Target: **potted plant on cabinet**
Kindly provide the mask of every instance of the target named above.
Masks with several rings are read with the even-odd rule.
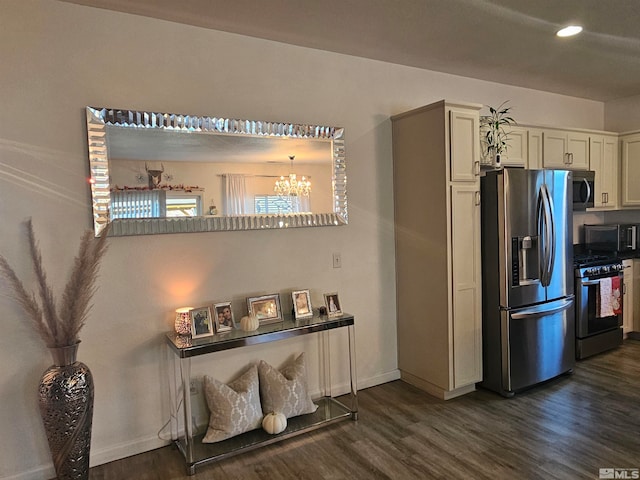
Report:
[[[511,107],[506,105],[509,101],[505,101],[496,108],[488,106],[490,114],[486,116],[481,116],[480,121],[481,135],[483,146],[482,151],[484,159],[483,163],[488,164],[495,168],[501,167],[502,155],[508,149],[508,128],[518,123],[510,115]]]

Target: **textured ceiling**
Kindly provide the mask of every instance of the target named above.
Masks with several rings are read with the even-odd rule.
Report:
[[[640,0],[282,0],[91,0],[62,0],[72,3],[87,5],[287,43],[508,84],[602,101],[640,95]],[[572,23],[584,25],[585,31],[577,37],[560,39],[554,35],[559,28]]]

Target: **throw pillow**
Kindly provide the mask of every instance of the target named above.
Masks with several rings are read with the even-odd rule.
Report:
[[[260,387],[260,393],[263,413],[283,413],[287,418],[315,412],[317,407],[310,398],[308,391],[304,358],[304,352],[292,362],[286,365],[279,371],[264,361],[260,361],[258,368]]]
[[[256,366],[253,366],[230,384],[224,384],[208,376],[204,376],[204,392],[210,412],[210,418],[207,432],[202,443],[212,443],[224,440],[233,436],[261,427],[262,415],[259,393],[259,379]]]

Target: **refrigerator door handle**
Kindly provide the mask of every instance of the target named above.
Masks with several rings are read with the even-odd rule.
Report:
[[[535,316],[539,316],[548,315],[559,312],[565,310],[569,308],[573,305],[574,301],[573,296],[569,299],[565,299],[560,305],[555,306],[551,308],[545,308],[545,305],[540,306],[529,309],[515,313],[511,314],[511,318],[515,320],[529,318]]]
[[[540,241],[540,247],[542,260],[540,263],[540,278],[542,286],[546,287],[548,284],[547,280],[548,262],[548,258],[549,254],[548,249],[548,237],[546,209],[544,193],[543,189],[544,183],[540,188],[538,193],[537,212],[537,222],[538,234]]]
[[[549,247],[550,255],[548,262],[547,270],[548,274],[547,283],[550,283],[553,272],[553,269],[555,261],[555,255],[556,251],[555,246],[556,242],[555,221],[555,217],[553,209],[553,203],[546,185],[544,185],[545,198],[546,202],[547,222],[547,227],[549,231],[549,236],[550,242]]]
[[[546,184],[541,184],[539,194],[538,213],[539,219],[538,223],[543,243],[543,262],[541,279],[544,287],[549,286],[553,272],[553,265],[555,261],[555,234],[553,205]]]
[[[536,208],[536,213],[537,233],[539,240],[539,256],[542,257],[542,261],[540,263],[540,279],[543,286],[545,285],[545,281],[546,249],[546,243],[543,235],[544,233],[543,210],[543,201],[544,203],[541,187],[538,192],[538,196]]]

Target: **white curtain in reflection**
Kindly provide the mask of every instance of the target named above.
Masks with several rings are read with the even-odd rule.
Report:
[[[297,198],[299,198],[298,208],[297,213],[309,213],[311,212],[310,201],[310,196],[302,196]]]
[[[226,215],[240,215],[246,213],[245,200],[246,194],[245,175],[223,174],[223,213]]]

